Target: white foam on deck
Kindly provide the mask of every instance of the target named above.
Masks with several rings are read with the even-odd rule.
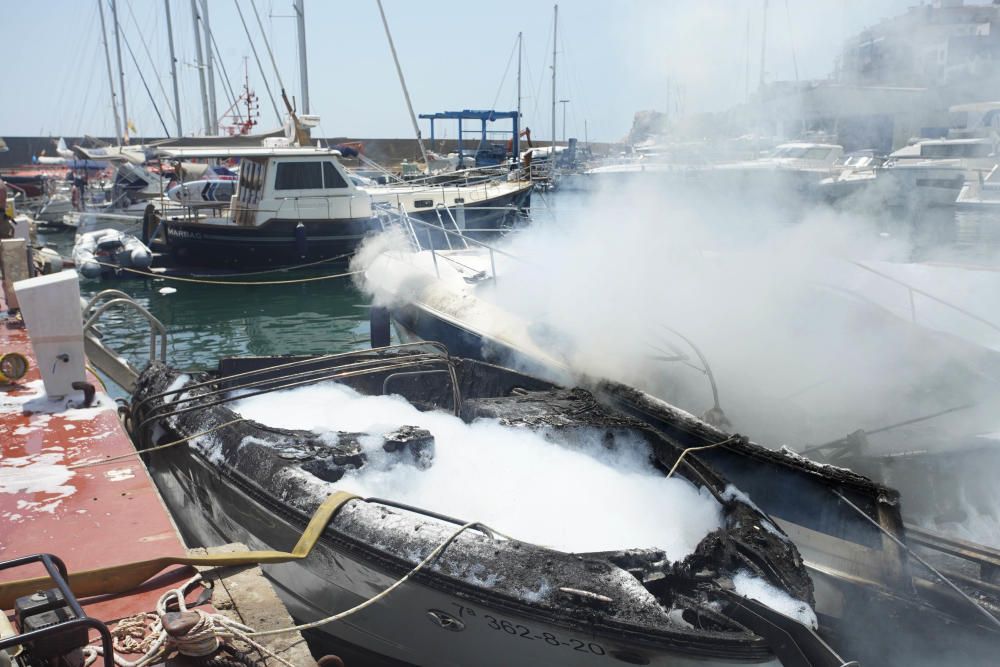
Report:
[[[67,483],[76,473],[62,463],[66,455],[60,448],[55,451],[49,451],[22,457],[0,457],[0,493],[24,495],[33,494],[46,494],[48,497],[37,500],[18,500],[19,509],[35,511],[52,512],[61,503],[61,499],[75,493],[76,487]]]
[[[740,571],[732,578],[737,593],[743,597],[755,600],[778,612],[814,629],[818,629],[818,622],[815,613],[807,603],[793,598],[786,592],[779,589],[762,579],[754,576],[746,571]]]
[[[231,406],[241,415],[275,427],[384,434],[404,424],[427,428],[435,437],[434,463],[426,470],[399,464],[381,451],[381,438],[361,438],[370,459],[360,473],[350,472],[335,486],[364,496],[385,497],[467,520],[478,520],[514,537],[568,551],[593,551],[640,547],[661,548],[672,561],[690,554],[705,535],[720,526],[722,508],[712,496],[680,478],[667,479],[649,463],[647,446],[638,440],[613,452],[603,447],[598,429],[569,445],[559,445],[526,428],[504,427],[489,419],[468,424],[444,412],[421,412],[398,396],[363,396],[344,386],[330,383],[242,399]]]

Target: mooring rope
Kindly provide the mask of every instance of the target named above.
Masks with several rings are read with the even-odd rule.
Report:
[[[471,528],[476,528],[487,531],[493,530],[483,524],[473,521],[464,524],[457,529],[405,575],[374,596],[349,609],[316,621],[272,630],[252,632],[247,633],[247,637],[260,637],[301,631],[316,628],[348,617],[387,597],[389,594],[423,569],[443,552],[460,534]]]
[[[189,283],[215,285],[258,286],[292,284],[306,283],[345,277],[356,275],[363,272],[362,270],[350,271],[344,273],[295,279],[268,281],[232,281],[203,279],[152,273],[145,271],[94,260],[99,265],[136,274],[144,277],[177,281]]]
[[[164,444],[104,459],[97,461],[81,462],[67,466],[67,469],[75,469],[91,467],[103,465],[120,460],[175,446],[196,438],[210,434],[223,428],[239,422],[250,421],[246,418],[238,418],[218,425],[198,433]]]

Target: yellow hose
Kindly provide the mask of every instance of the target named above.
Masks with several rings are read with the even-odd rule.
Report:
[[[347,502],[359,496],[339,491],[330,495],[317,509],[291,552],[271,551],[253,551],[240,553],[193,556],[167,556],[141,561],[70,573],[68,583],[70,588],[78,598],[109,594],[123,594],[138,587],[165,568],[172,565],[207,566],[237,566],[255,564],[271,564],[303,559],[309,555],[326,526],[338,510]],[[0,609],[11,609],[17,598],[55,586],[48,576],[0,583]],[[113,543],[109,543],[109,548],[113,548]]]

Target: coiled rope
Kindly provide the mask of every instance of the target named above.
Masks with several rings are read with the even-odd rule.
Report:
[[[217,613],[208,613],[198,609],[192,610],[199,615],[197,623],[180,635],[170,635],[163,626],[163,617],[171,600],[175,600],[180,611],[188,612],[185,597],[188,588],[202,579],[200,573],[179,587],[165,592],[158,601],[155,613],[141,613],[121,620],[112,631],[115,651],[114,662],[120,667],[147,667],[160,661],[172,652],[191,657],[208,657],[223,646],[224,642],[242,641],[288,667],[293,665],[252,638],[297,632],[322,626],[348,617],[385,598],[432,562],[461,534],[472,527],[490,532],[488,527],[478,522],[468,522],[456,529],[405,575],[374,596],[349,609],[316,621],[271,630],[259,631]],[[99,646],[87,646],[84,667],[88,667],[104,652]],[[137,661],[127,661],[117,653],[144,653]]]
[[[188,588],[202,580],[199,573],[177,588],[166,591],[158,600],[155,613],[141,613],[121,620],[112,631],[115,652],[114,661],[120,667],[144,667],[161,662],[165,657],[175,652],[187,657],[198,658],[210,656],[226,644],[238,639],[287,667],[295,666],[263,645],[251,638],[252,628],[218,613],[208,613],[197,608],[191,612],[198,615],[197,622],[181,634],[170,634],[163,626],[163,618],[168,612],[167,608],[171,601],[175,601],[180,612],[189,612],[185,599]],[[92,664],[104,652],[101,647],[89,646],[84,650],[86,667]],[[138,660],[128,661],[118,653],[139,653],[143,654]]]

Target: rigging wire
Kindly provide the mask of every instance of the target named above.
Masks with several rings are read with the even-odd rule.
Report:
[[[550,21],[547,33],[546,45],[544,50],[545,56],[543,63],[543,68],[538,81],[538,87],[536,87],[534,105],[532,115],[537,118],[538,110],[538,106],[540,99],[540,91],[545,79],[544,72],[548,63],[549,47],[551,43],[552,26],[552,22]]]
[[[279,111],[270,87],[267,76],[264,70],[241,9],[239,4],[239,0],[233,0],[240,18],[257,65],[263,80],[265,88],[277,118],[278,123],[282,124],[282,117]]]
[[[101,51],[101,45],[99,41],[95,41],[92,56],[87,71],[91,72],[90,79],[86,82],[84,98],[79,107],[79,113],[77,116],[77,125],[74,130],[74,134],[79,135],[83,126],[83,117],[86,110],[90,108],[89,102],[90,96],[93,91],[97,86],[94,85],[94,78],[97,74],[99,70],[98,61]]]
[[[266,34],[264,27],[257,10],[255,0],[249,0],[255,16],[263,39],[274,70],[277,81],[281,90],[284,91],[285,87],[281,78],[280,72],[277,66],[271,46]]]
[[[799,76],[794,38],[792,18],[791,17],[788,0],[785,0],[785,6],[787,18],[789,26],[789,39],[791,46],[792,59],[795,77],[795,81],[799,82]]]
[[[211,43],[216,55],[216,61],[220,66],[224,90],[228,91],[230,107],[238,110],[238,99],[232,87],[230,78],[224,64],[221,53],[214,37],[214,31],[209,33],[211,39]]]
[[[56,104],[52,109],[58,112],[66,108],[67,95],[71,101],[79,96],[75,94],[70,94],[71,83],[75,83],[79,85],[81,79],[73,77],[79,72],[73,67],[67,67],[63,72],[63,77],[58,86],[59,93]],[[84,44],[91,41],[90,34],[96,19],[96,11],[90,15],[91,20],[86,31],[81,31],[77,36],[77,41],[69,53],[79,53]],[[81,11],[86,5],[79,4]],[[75,23],[78,25],[82,22],[78,21]],[[76,93],[75,86],[72,93]]]
[[[504,73],[492,104],[490,108],[495,110],[499,99],[514,56],[517,49],[517,40],[516,38],[510,54],[505,68]]]
[[[126,46],[137,73],[144,87],[155,112],[163,128],[166,137],[171,137],[170,133],[165,122],[154,97],[139,66],[136,58],[126,35],[119,22],[118,26],[121,31],[121,36]],[[129,122],[127,118],[125,122]]]
[[[143,47],[149,61],[166,106],[174,123],[176,124],[177,119],[174,113],[170,99],[162,83],[162,78],[157,68],[150,52],[148,43],[134,14],[131,0],[126,0],[126,8],[138,34]]]

